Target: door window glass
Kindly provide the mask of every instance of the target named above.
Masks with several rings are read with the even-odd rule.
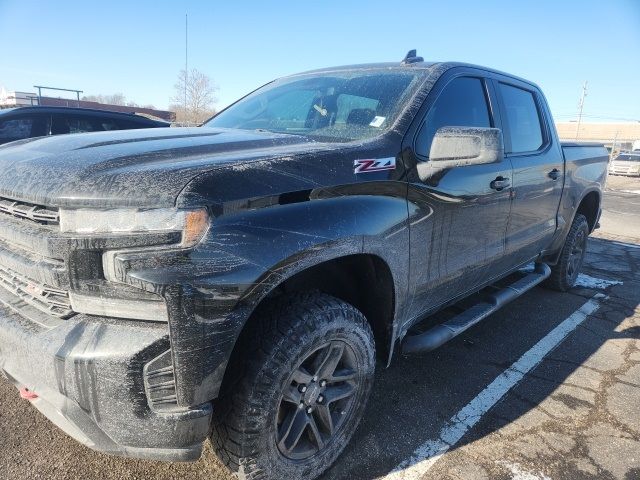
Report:
[[[506,110],[506,118],[509,128],[509,137],[511,141],[511,153],[519,153],[536,151],[542,147],[543,143],[543,137],[540,119],[534,96],[531,92],[520,88],[505,84],[500,83],[500,90]]]
[[[490,116],[483,84],[479,78],[461,77],[453,80],[445,87],[430,110],[418,135],[415,148],[417,154],[428,158],[433,137],[439,128],[451,126],[476,127],[491,127]]]

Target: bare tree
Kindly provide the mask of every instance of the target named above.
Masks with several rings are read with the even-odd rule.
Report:
[[[215,104],[217,100],[216,94],[218,87],[210,77],[194,68],[187,73],[184,69],[180,71],[177,81],[174,86],[175,94],[171,99],[172,105],[169,107],[176,112],[176,122],[188,125],[196,125],[201,123],[215,113]]]
[[[120,93],[113,94],[105,95],[103,94],[83,96],[81,100],[95,102],[104,104],[124,106],[132,107],[136,107],[150,109],[155,109],[155,106],[150,104],[144,105],[140,105],[132,100],[127,100],[124,94]]]
[[[104,94],[83,96],[82,100],[90,101],[107,104],[116,105],[126,105],[127,103],[125,95],[121,93],[114,93],[116,94],[102,95]]]

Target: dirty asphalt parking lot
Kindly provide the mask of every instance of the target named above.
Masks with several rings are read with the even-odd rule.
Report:
[[[337,464],[324,475],[324,479],[422,478],[469,479],[640,479],[640,180],[610,177],[601,229],[591,241],[584,271],[590,276],[624,283],[603,288],[578,288],[564,294],[536,288],[434,353],[417,357],[397,357],[389,369],[379,366],[374,390],[364,421]],[[194,464],[166,464],[123,459],[95,453],[69,439],[28,404],[6,380],[0,378],[0,479],[32,478],[141,479],[191,478],[230,479],[208,447],[202,459]],[[525,354],[540,352],[533,347],[566,324],[585,303],[598,309],[579,321],[560,343],[526,373],[510,367]],[[513,374],[525,377],[501,398],[493,380],[513,378]],[[588,300],[600,292],[608,297]],[[395,473],[388,474],[399,465],[403,467]],[[445,447],[433,450],[433,444]]]

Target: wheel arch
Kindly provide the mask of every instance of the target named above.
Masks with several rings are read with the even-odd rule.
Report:
[[[576,208],[572,210],[569,223],[564,220],[561,233],[555,239],[551,248],[542,256],[545,262],[552,266],[556,265],[560,256],[566,238],[575,219],[576,215],[581,214],[586,217],[589,228],[589,233],[593,232],[597,226],[601,210],[601,191],[597,189],[591,189],[584,192],[580,200],[577,204]]]
[[[584,195],[579,203],[574,215],[581,214],[585,216],[589,225],[589,233],[593,232],[596,227],[599,217],[601,201],[601,196],[599,191],[595,190],[591,190]]]
[[[222,380],[222,389],[233,383],[237,371],[235,367],[236,363],[241,362],[243,338],[251,334],[252,329],[260,328],[260,317],[272,302],[284,296],[307,291],[318,291],[331,295],[352,305],[361,311],[371,326],[376,344],[376,350],[380,356],[387,355],[392,347],[393,329],[396,304],[396,288],[391,267],[379,255],[364,253],[355,253],[326,260],[298,271],[277,283],[264,294],[256,302],[239,332],[230,354],[229,363]]]
[[[275,298],[300,292],[316,290],[331,295],[352,305],[362,312],[370,324],[376,340],[376,346],[379,352],[388,352],[391,342],[396,303],[396,287],[391,268],[384,259],[377,255],[368,253],[353,253],[348,255],[333,257],[299,270],[277,283],[257,301],[242,329],[251,328],[260,314],[263,307]]]

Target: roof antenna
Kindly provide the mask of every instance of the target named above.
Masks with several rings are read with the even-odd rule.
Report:
[[[424,61],[423,57],[418,57],[417,55],[417,51],[416,49],[412,49],[407,53],[405,57],[402,61],[401,64],[405,65],[413,63],[422,62]]]

